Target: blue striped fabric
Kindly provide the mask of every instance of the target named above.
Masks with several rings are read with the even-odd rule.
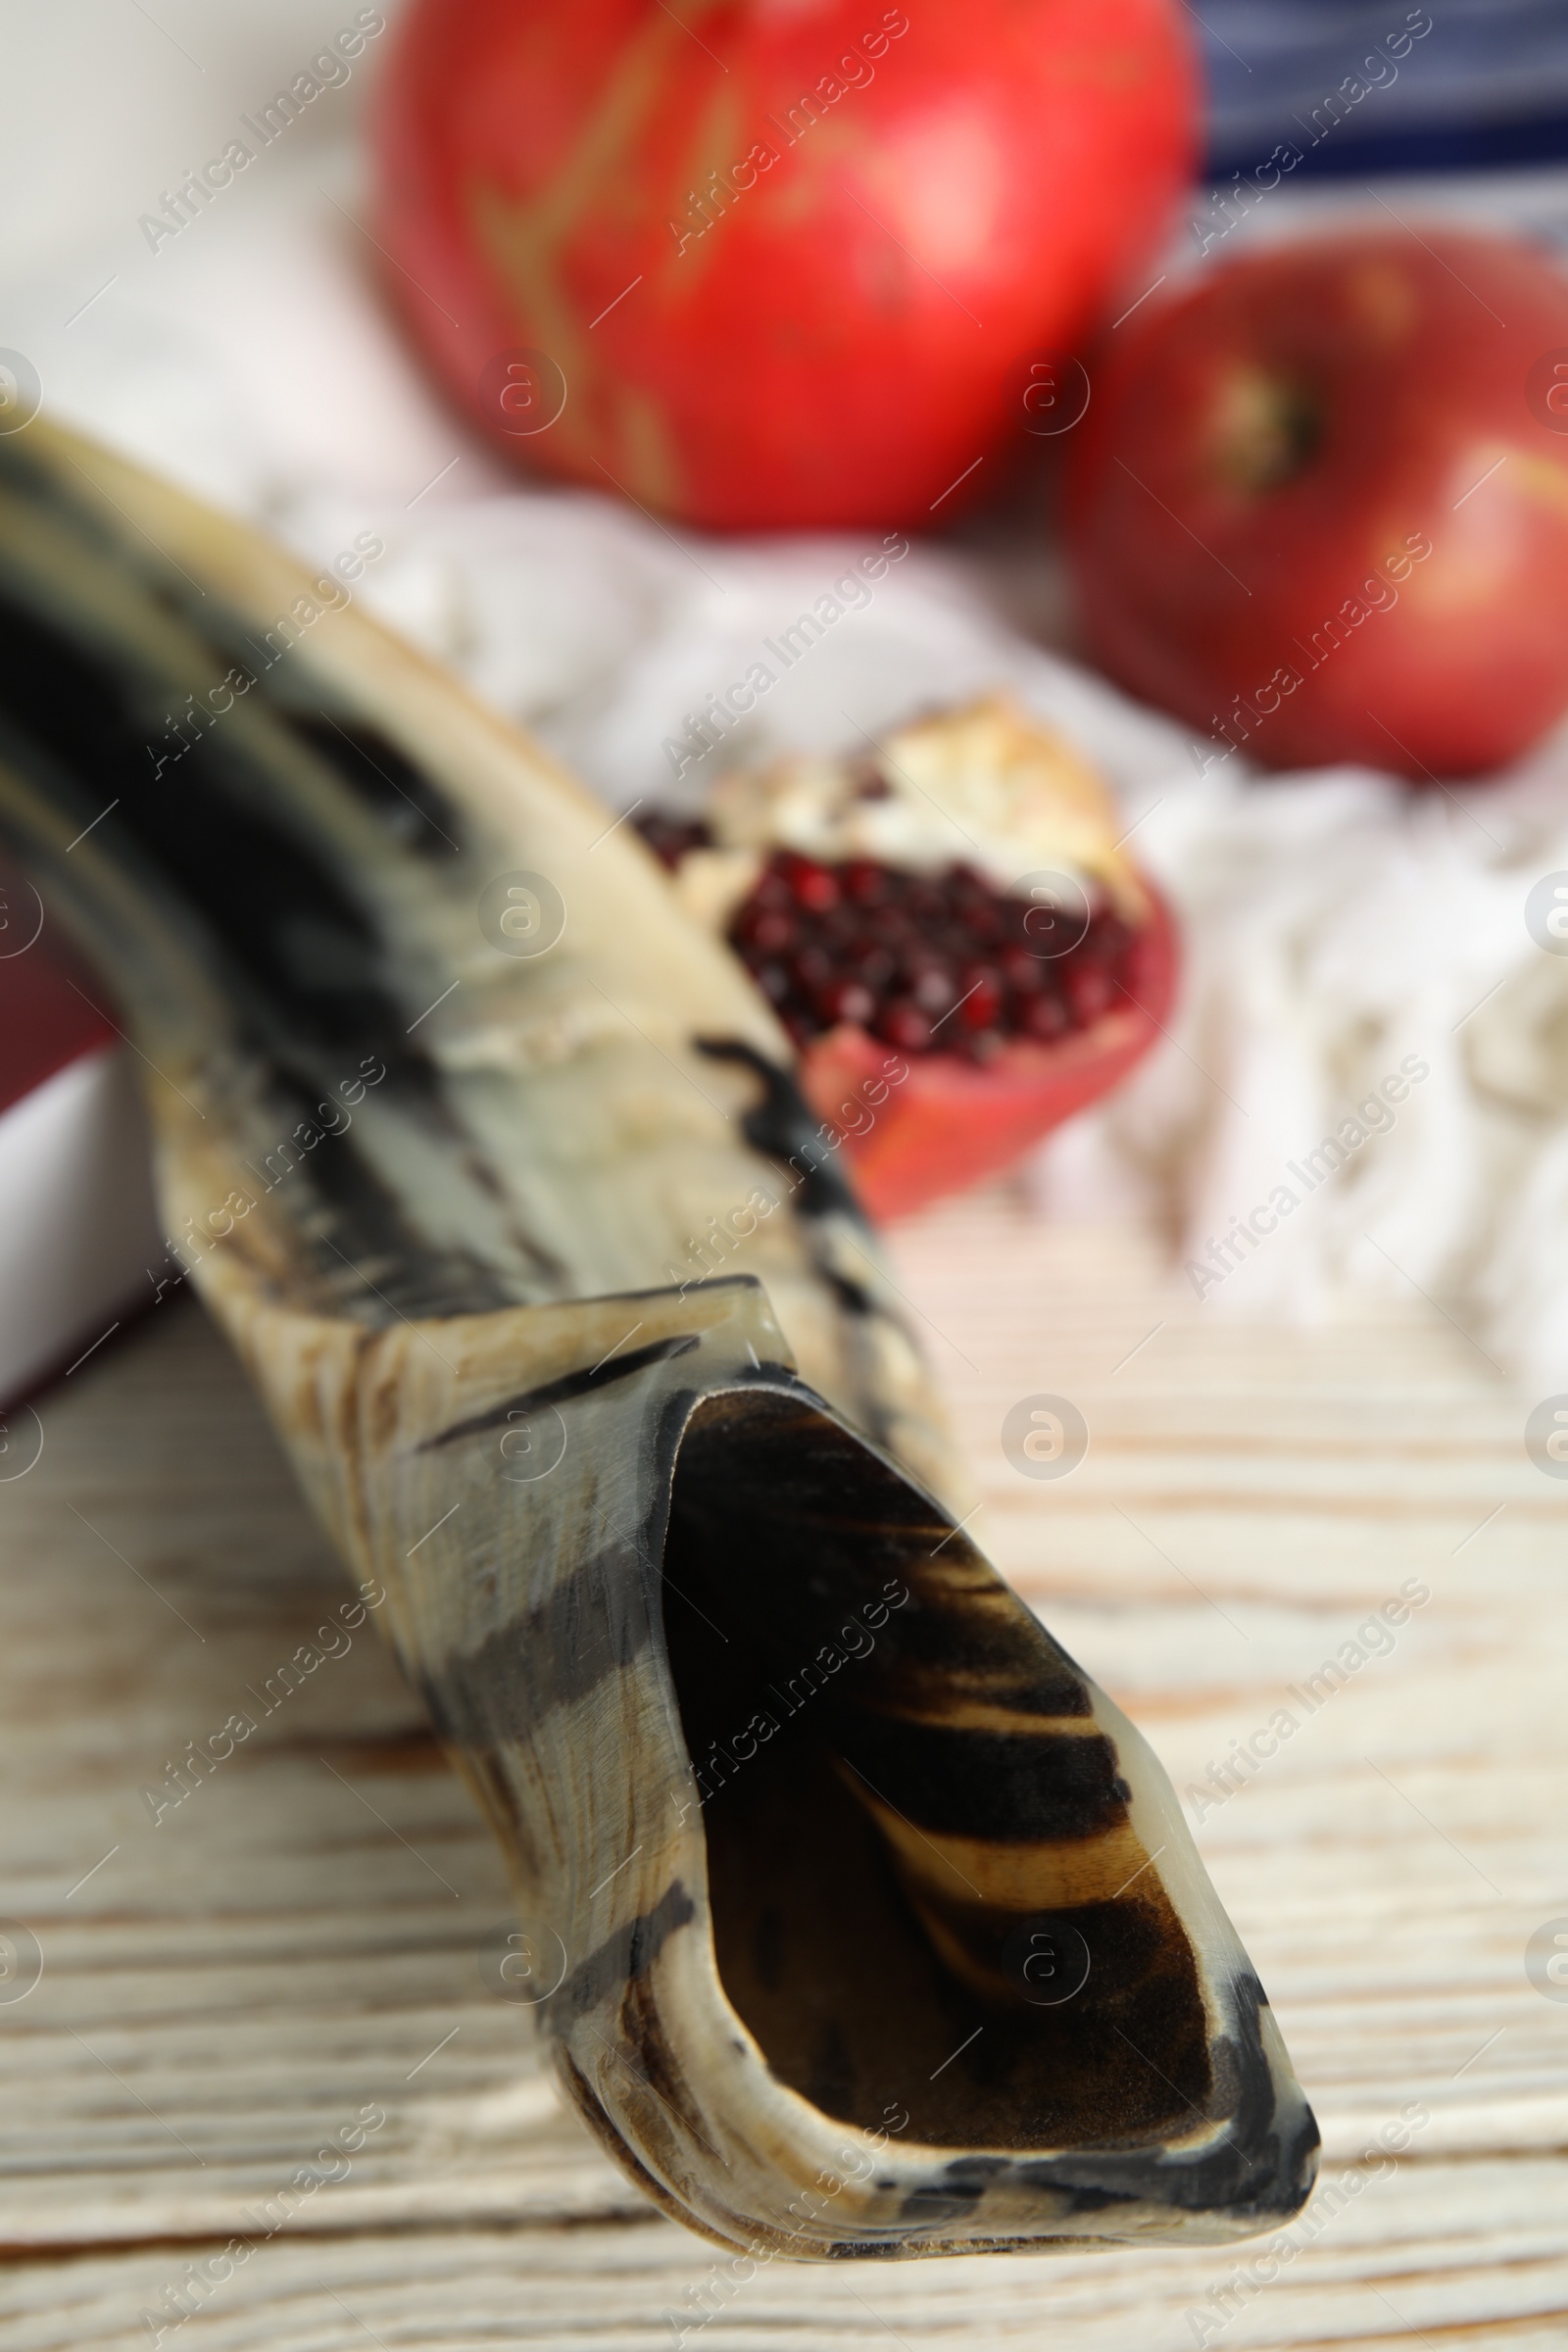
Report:
[[[1322,173],[1492,169],[1568,156],[1568,0],[1195,0],[1191,10],[1200,25],[1208,78],[1210,173],[1215,178],[1261,164],[1280,143],[1295,147],[1302,170]]]

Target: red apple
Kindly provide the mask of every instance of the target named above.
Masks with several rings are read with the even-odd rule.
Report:
[[[1568,278],[1525,243],[1423,227],[1320,238],[1229,261],[1115,330],[1093,375],[1095,396],[1071,456],[1066,528],[1090,647],[1127,688],[1273,767],[1354,760],[1421,778],[1482,774],[1523,753],[1568,708]]]
[[[517,460],[711,528],[879,525],[944,520],[993,485],[998,452],[1024,430],[1039,390],[1030,366],[1071,348],[1155,245],[1193,163],[1199,103],[1186,11],[1168,0],[923,0],[906,11],[879,0],[413,0],[380,94],[377,236],[395,265],[386,280],[414,332],[460,403]]]

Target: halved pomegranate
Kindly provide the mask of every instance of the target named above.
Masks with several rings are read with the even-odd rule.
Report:
[[[903,1214],[1005,1165],[1040,1136],[1115,1085],[1167,1020],[1178,972],[1174,929],[1163,902],[1117,846],[1114,804],[1101,779],[1066,743],[1006,699],[994,698],[906,727],[863,759],[792,758],[763,772],[735,771],[721,779],[701,817],[648,816],[641,825],[691,912],[729,939],[801,1050],[801,1088],[813,1110],[842,1136],[860,1197],[877,1216]]]

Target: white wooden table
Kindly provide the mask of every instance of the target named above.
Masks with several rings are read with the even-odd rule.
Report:
[[[710,2352],[822,2352],[851,2343],[1040,2345],[1060,2352],[1414,2344],[1561,2352],[1568,2339],[1568,2010],[1527,1981],[1526,1940],[1568,1907],[1568,1494],[1525,1458],[1522,1398],[1429,1306],[1295,1333],[1219,1321],[1130,1233],[1042,1228],[1000,1192],[942,1209],[895,1236],[900,1272],[956,1405],[987,1500],[975,1532],[1061,1638],[1147,1729],[1180,1788],[1196,1787],[1410,1577],[1432,1595],[1232,1798],[1204,1808],[1199,1841],[1269,1990],[1326,2133],[1326,2176],[1358,2185],[1276,2278],[1210,2295],[1253,2250],[766,2269],[691,2344]],[[518,2010],[488,1991],[475,1953],[508,1914],[491,1839],[368,1624],[183,1803],[157,1820],[141,1791],[267,1684],[346,1592],[240,1377],[197,1310],[166,1307],[42,1400],[43,1455],[0,1488],[0,1912],[37,1937],[44,1974],[24,1999],[0,2000],[0,2346],[22,2352],[149,2346],[207,2352],[521,2345],[653,2352],[712,2256],[630,2189],[554,2099]],[[998,1443],[1005,1408],[1040,1391],[1075,1398],[1093,1431],[1087,1461],[1058,1484],[1019,1478]],[[319,2185],[178,2328],[170,2296],[303,2171]],[[1373,2133],[1410,2105],[1429,2114],[1395,2166],[1355,2165]],[[350,2159],[318,2153],[367,2112],[385,2116]],[[31,1425],[18,1415],[1,1471],[31,1453]]]

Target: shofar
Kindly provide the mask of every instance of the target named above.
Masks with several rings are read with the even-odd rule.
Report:
[[[114,991],[147,1076],[175,1280],[186,1265],[251,1372],[314,1504],[355,1574],[381,1579],[398,1652],[489,1814],[515,1879],[542,2024],[570,2096],[601,2139],[662,2206],[745,2256],[924,2253],[1244,2234],[1297,2209],[1311,2182],[1317,2135],[1265,2000],[1146,1742],[1013,1596],[959,1527],[963,1490],[897,1299],[827,1150],[810,1147],[773,1017],[726,954],[688,925],[643,847],[532,746],[279,552],[88,444],[38,424],[0,442],[0,828]]]

